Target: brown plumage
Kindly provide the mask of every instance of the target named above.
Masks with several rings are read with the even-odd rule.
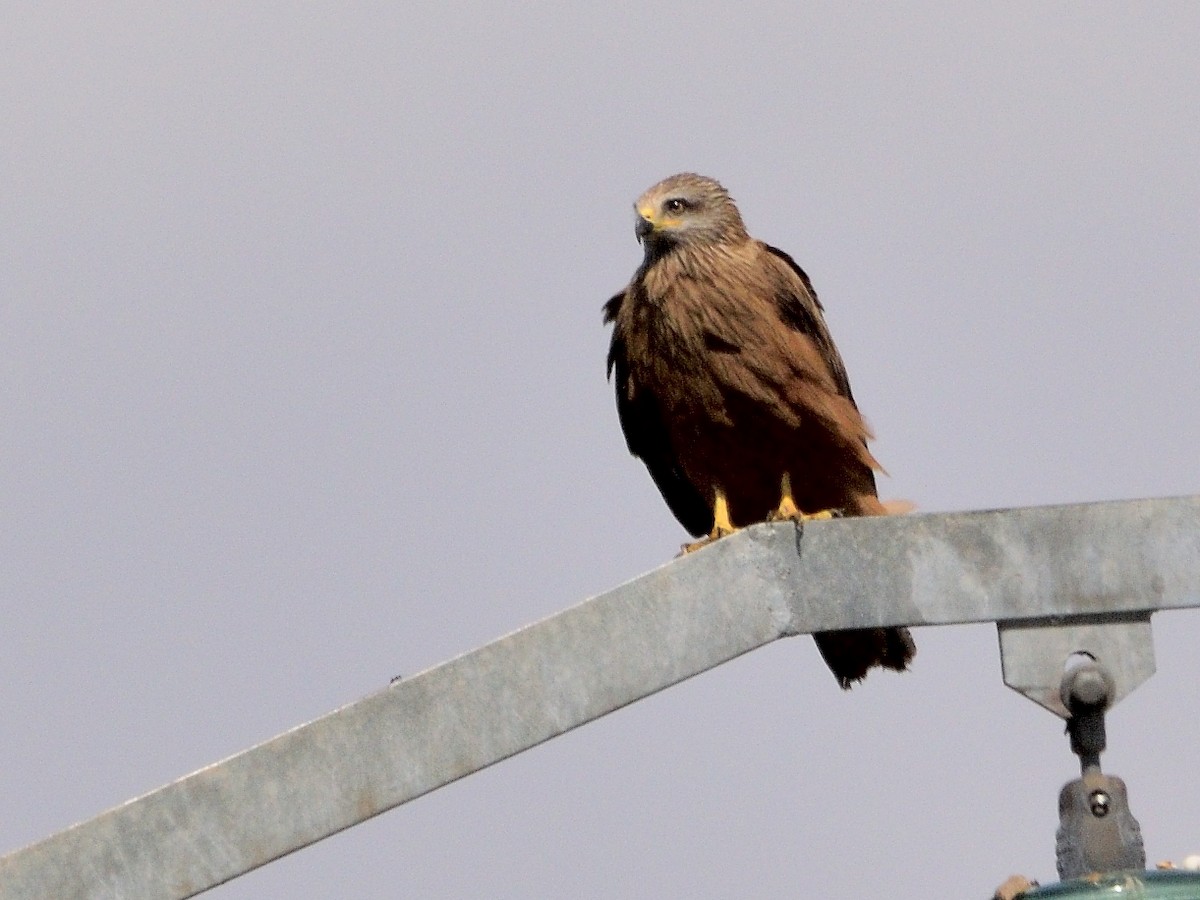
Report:
[[[642,459],[673,513],[691,534],[716,538],[734,529],[772,517],[834,509],[849,515],[880,515],[886,512],[877,497],[873,470],[880,467],[867,448],[870,433],[853,400],[845,368],[825,324],[821,306],[806,274],[786,253],[750,237],[730,196],[716,180],[680,173],[650,188],[636,203],[638,238],[644,242],[645,257],[629,285],[605,304],[604,320],[614,324],[607,368],[615,383],[619,417],[630,451]],[[867,629],[814,635],[824,657],[843,688],[862,678],[873,665],[904,671],[916,650],[906,629]]]

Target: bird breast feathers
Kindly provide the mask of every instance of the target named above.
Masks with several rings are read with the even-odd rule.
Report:
[[[630,365],[630,390],[644,389],[692,408],[698,404],[716,415],[738,396],[770,410],[791,428],[813,415],[855,442],[867,434],[851,401],[840,393],[829,362],[813,337],[783,322],[777,297],[784,293],[815,303],[797,275],[756,241],[747,241],[735,246],[691,249],[664,257],[640,273],[628,292],[619,314]]]
[[[827,366],[813,339],[782,322],[777,297],[785,293],[806,297],[808,292],[797,276],[757,242],[748,241],[729,247],[702,248],[671,254],[644,270],[622,311],[633,318],[625,323],[626,338],[637,344],[641,336],[648,344],[640,349],[648,356],[673,358],[671,364],[687,366],[689,362],[710,366],[716,363],[756,369],[761,377],[771,373],[819,381],[836,391]]]

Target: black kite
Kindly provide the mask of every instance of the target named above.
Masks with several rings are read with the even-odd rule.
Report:
[[[605,304],[604,319],[614,325],[607,367],[615,382],[619,418],[631,453],[641,458],[677,520],[695,536],[708,535],[691,549],[752,523],[837,510],[846,516],[885,514],[877,495],[873,470],[880,467],[866,446],[870,433],[854,402],[844,366],[826,326],[822,308],[807,276],[789,255],[749,236],[734,202],[719,182],[697,175],[680,173],[650,188],[636,203],[638,237],[644,244],[644,259],[628,286]],[[888,628],[814,634],[824,658],[843,688],[863,678],[873,665],[904,671],[916,650],[907,629]]]

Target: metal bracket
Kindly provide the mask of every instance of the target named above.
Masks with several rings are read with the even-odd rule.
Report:
[[[188,897],[775,640],[800,633],[875,627],[1012,621],[1000,630],[1006,681],[1048,706],[1068,655],[1083,649],[1112,669],[1115,699],[1125,695],[1153,670],[1148,622],[1149,611],[1200,606],[1200,497],[959,513],[843,519],[806,525],[800,542],[791,523],[753,526],[608,592],[414,676],[0,859],[0,900],[48,897],[64,900],[118,896],[132,900]]]
[[[1061,690],[1067,661],[1075,654],[1085,654],[1102,665],[1113,685],[1108,706],[1113,706],[1155,673],[1155,661],[1149,611],[1122,615],[1109,614],[1102,620],[1073,619],[1068,623],[1056,623],[1052,620],[997,622],[1004,683],[1051,712],[1065,719],[1071,715],[1064,703]]]

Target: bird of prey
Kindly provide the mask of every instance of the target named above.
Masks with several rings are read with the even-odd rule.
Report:
[[[604,305],[604,321],[614,324],[607,363],[615,388],[619,419],[631,454],[641,458],[674,515],[692,535],[707,537],[684,548],[690,550],[756,522],[839,511],[848,516],[885,514],[877,495],[873,470],[880,467],[866,446],[870,433],[854,402],[844,366],[825,324],[823,311],[807,275],[787,253],[750,237],[730,194],[714,179],[686,173],[669,177],[646,191],[636,202],[636,232],[645,256],[628,286]],[[875,666],[904,671],[916,650],[907,629],[879,628],[816,634],[817,645],[840,685],[847,689]]]

